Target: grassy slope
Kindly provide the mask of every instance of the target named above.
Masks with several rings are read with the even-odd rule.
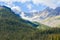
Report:
[[[44,20],[43,22],[47,24],[48,22],[49,24],[49,25],[53,27],[53,26],[56,27],[60,27],[60,16],[53,16],[55,17],[50,17]]]

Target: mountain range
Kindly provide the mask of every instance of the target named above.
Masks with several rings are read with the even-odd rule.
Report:
[[[37,12],[33,12],[27,13],[23,12],[23,14],[21,13],[20,15],[24,15],[20,17],[23,17],[21,18],[28,20],[40,23],[48,26],[55,27],[59,27],[60,23],[60,7],[58,7],[54,9],[48,7],[42,11]]]

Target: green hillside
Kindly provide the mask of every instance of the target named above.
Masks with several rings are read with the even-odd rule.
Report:
[[[32,34],[37,30],[34,28],[29,24],[25,22],[24,21],[24,20],[13,12],[12,11],[11,9],[4,6],[2,7],[0,7],[1,8],[0,13],[0,40],[27,40],[32,39],[30,38],[34,35]]]

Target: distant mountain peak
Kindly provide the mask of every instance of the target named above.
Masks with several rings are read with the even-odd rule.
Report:
[[[56,7],[55,9],[60,9],[60,7]]]
[[[43,10],[44,11],[51,12],[53,9],[49,7],[48,7]]]
[[[60,12],[60,7],[57,7],[55,10],[55,11]]]

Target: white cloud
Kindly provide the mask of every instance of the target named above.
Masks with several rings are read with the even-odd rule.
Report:
[[[21,12],[21,8],[19,6],[15,6],[10,9],[15,10]]]
[[[60,4],[60,0],[11,0],[13,1],[9,0],[0,0],[0,2],[4,2],[8,4],[12,4],[14,2],[19,2],[24,3],[32,1],[33,3],[37,5],[41,4],[46,5],[52,8],[54,8],[60,5],[57,4]],[[28,5],[29,9],[31,9],[31,6]],[[55,2],[55,3],[54,4],[54,2]]]
[[[56,0],[52,1],[54,0],[32,0],[33,3],[37,5],[42,4],[48,6],[52,8],[56,8],[57,6],[57,4],[56,3],[58,3],[60,0]],[[55,4],[54,1],[56,2]]]
[[[15,2],[19,2],[23,3],[31,1],[32,0],[11,0],[13,1],[9,0],[0,0],[0,2],[8,2],[6,3]]]
[[[11,0],[0,0],[0,2],[5,2],[3,1],[7,2],[11,2]]]
[[[19,2],[23,3],[28,2],[32,0],[17,0],[19,1],[15,0],[18,2]]]
[[[26,17],[25,18],[25,13],[23,12],[21,12],[20,16],[24,19],[28,20],[32,20],[30,18]]]
[[[30,4],[28,4],[27,7],[30,11],[32,9],[32,5]]]
[[[19,2],[24,3],[32,1],[30,0],[0,0],[0,2],[2,2],[6,3],[6,6],[11,7],[16,6],[12,3],[15,2]]]
[[[24,12],[21,12],[20,16],[24,18],[24,14],[25,16]]]
[[[37,12],[37,10],[32,10],[29,12]]]

